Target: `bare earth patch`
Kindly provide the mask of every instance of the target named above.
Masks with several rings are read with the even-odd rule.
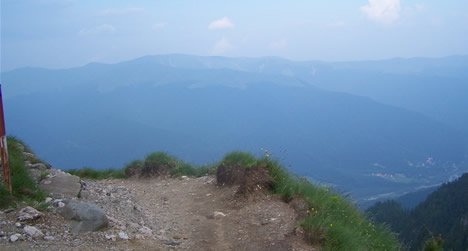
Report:
[[[79,234],[71,234],[65,221],[53,212],[46,213],[43,218],[31,224],[42,230],[45,234],[54,237],[54,240],[35,239],[27,237],[13,243],[4,238],[0,238],[0,250],[148,250],[315,250],[305,243],[297,227],[297,212],[275,195],[256,193],[252,196],[242,197],[238,195],[238,185],[228,186],[217,185],[213,176],[199,178],[186,178],[180,179],[162,178],[92,181],[86,181],[87,192],[82,200],[94,203],[103,209],[110,219],[110,227],[102,231]],[[16,212],[0,213],[0,229],[8,237],[12,234],[21,232],[14,225],[16,221]],[[128,236],[128,241],[118,235],[122,232]]]

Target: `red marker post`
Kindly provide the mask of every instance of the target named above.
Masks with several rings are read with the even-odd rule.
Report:
[[[5,188],[9,191],[12,192],[11,181],[9,163],[8,158],[7,143],[5,125],[3,107],[3,102],[1,88],[1,83],[0,85],[0,154],[2,170],[3,179]]]

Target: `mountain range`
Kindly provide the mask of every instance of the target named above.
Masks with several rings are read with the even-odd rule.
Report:
[[[186,161],[201,164],[219,159],[227,151],[242,150],[262,154],[262,149],[267,149],[292,171],[313,181],[335,186],[340,191],[348,193],[362,204],[442,183],[459,176],[468,169],[468,117],[466,113],[468,109],[468,57],[460,56],[436,59],[398,59],[369,62],[332,63],[313,61],[298,62],[279,58],[244,58],[204,57],[176,54],[172,55],[149,56],[116,64],[91,63],[82,67],[66,69],[23,68],[1,74],[7,131],[27,141],[40,157],[61,169],[79,168],[86,166],[100,169],[117,168],[152,151],[166,151]]]

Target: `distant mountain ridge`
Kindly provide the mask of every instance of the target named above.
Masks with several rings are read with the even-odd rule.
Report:
[[[441,122],[416,112],[381,104],[369,98],[325,90],[313,86],[331,65],[318,62],[294,62],[278,58],[246,58],[198,57],[183,55],[163,55],[146,57],[117,64],[90,64],[83,67],[60,70],[50,70],[25,68],[2,74],[8,131],[20,135],[44,158],[58,168],[66,169],[87,166],[98,168],[118,167],[151,151],[158,150],[168,151],[187,161],[203,163],[217,159],[226,152],[236,149],[257,152],[262,148],[267,148],[298,174],[337,185],[340,190],[351,191],[354,197],[361,199],[384,195],[395,196],[420,186],[440,183],[466,169],[467,142],[464,135]]]

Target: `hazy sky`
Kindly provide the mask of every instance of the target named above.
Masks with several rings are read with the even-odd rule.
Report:
[[[278,1],[270,0],[232,1],[174,0],[134,0],[130,1],[110,0],[1,0],[1,70],[5,71],[26,66],[36,66],[52,68],[62,68],[83,65],[90,62],[117,62],[151,54],[182,53],[201,55],[246,56],[250,57],[267,56],[278,56],[298,60],[321,60],[332,61],[378,59],[397,57],[435,57],[459,54],[468,54],[468,0],[346,0],[320,1],[304,0]]]

